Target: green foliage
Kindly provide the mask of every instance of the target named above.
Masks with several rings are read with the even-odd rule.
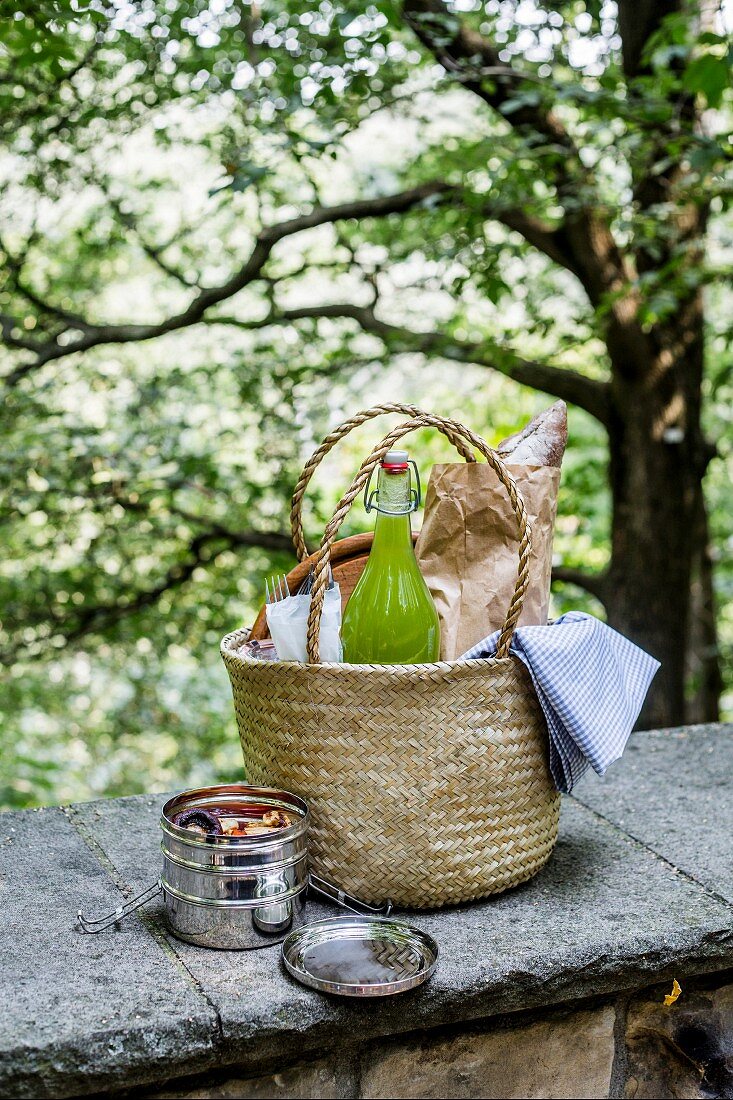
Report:
[[[572,1],[540,7],[478,0],[455,5],[466,24],[491,38],[523,75],[500,113],[492,112],[464,87],[477,74],[444,72],[421,45],[396,2],[145,0],[128,4],[50,0],[32,5],[0,3],[0,133],[4,187],[0,200],[0,320],[12,341],[2,350],[4,376],[28,362],[26,342],[74,340],[89,325],[155,322],[184,310],[201,288],[220,285],[242,266],[261,229],[319,205],[390,194],[437,178],[464,188],[462,203],[432,197],[399,217],[347,220],[280,241],[261,278],[195,326],[144,343],[106,344],[30,371],[3,396],[0,509],[5,551],[0,567],[0,646],[9,672],[1,690],[3,803],[12,806],[176,786],[240,774],[228,685],[217,654],[221,634],[252,619],[261,600],[263,575],[291,566],[290,551],[246,545],[246,534],[287,535],[289,496],[303,460],[336,421],[375,401],[399,398],[459,417],[496,443],[549,401],[480,366],[465,366],[364,333],[352,319],[313,318],[274,327],[256,327],[270,312],[326,302],[378,302],[380,317],[418,332],[437,324],[453,341],[475,341],[502,366],[501,345],[602,380],[609,370],[601,335],[609,300],[591,310],[574,277],[542,257],[504,223],[515,209],[554,228],[598,194],[619,240],[648,259],[637,278],[644,324],[659,324],[701,284],[709,297],[708,430],[721,444],[708,479],[724,646],[733,647],[733,575],[730,571],[730,296],[719,280],[731,270],[730,177],[730,43],[722,33],[697,34],[684,16],[668,17],[648,45],[645,68],[633,80],[624,77],[611,4]],[[571,445],[564,470],[557,543],[559,561],[594,571],[609,560],[605,433],[589,416],[571,409]],[[385,422],[363,430],[327,463],[308,501],[307,532],[315,543],[341,491]],[[509,124],[535,106],[551,106],[580,149],[580,164],[546,134]],[[710,254],[674,237],[675,214],[703,200],[711,204]],[[692,97],[718,113],[715,127],[670,126]],[[629,182],[643,164],[660,187],[659,201],[643,210]],[[421,433],[414,446],[422,469],[450,454],[446,442]],[[556,593],[556,609],[598,606],[566,585]],[[573,192],[555,182],[566,164],[579,181]],[[346,522],[344,534],[369,526],[360,508]],[[456,19],[448,10],[437,32],[450,39]],[[500,77],[482,77],[488,94]]]

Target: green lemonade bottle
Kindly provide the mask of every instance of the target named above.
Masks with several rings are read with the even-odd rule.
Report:
[[[410,515],[416,505],[417,491],[411,489],[409,459],[406,450],[389,451],[380,464],[376,499],[377,517],[372,548],[364,570],[345,608],[341,632],[345,663],[363,663],[406,664],[438,661],[440,648],[440,627],[434,603],[417,563],[412,542]]]

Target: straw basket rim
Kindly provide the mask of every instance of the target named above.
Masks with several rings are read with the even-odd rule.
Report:
[[[242,652],[242,646],[250,635],[250,628],[245,628],[231,632],[224,636],[220,644],[220,651],[224,659],[241,661],[245,666],[271,670],[275,668],[307,670],[314,674],[321,670],[328,670],[329,674],[352,673],[387,675],[396,680],[453,672],[458,670],[475,671],[482,669],[488,671],[499,666],[506,667],[511,664],[522,663],[516,656],[510,653],[505,657],[492,657],[406,664],[361,664],[345,662],[310,662],[271,660],[265,661]]]

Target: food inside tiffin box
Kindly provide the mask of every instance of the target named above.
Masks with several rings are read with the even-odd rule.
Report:
[[[267,835],[289,827],[294,823],[294,819],[283,810],[263,809],[261,813],[251,806],[234,807],[230,804],[223,807],[210,806],[206,808],[199,807],[188,809],[174,815],[172,819],[174,824],[191,832],[206,835],[219,835],[235,837],[247,837]]]

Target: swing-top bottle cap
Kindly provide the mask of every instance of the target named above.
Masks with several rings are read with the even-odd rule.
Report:
[[[393,471],[404,470],[408,469],[408,460],[409,456],[407,450],[390,450],[385,455],[381,463],[382,468],[388,469]]]

